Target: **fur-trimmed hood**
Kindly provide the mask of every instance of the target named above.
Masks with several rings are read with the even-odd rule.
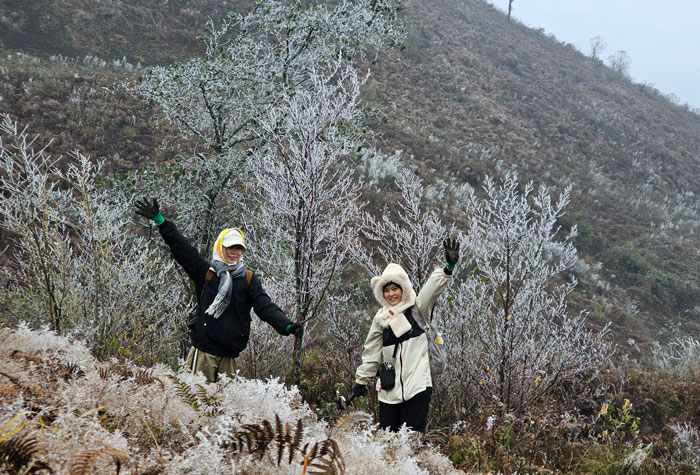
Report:
[[[375,297],[382,307],[377,313],[375,317],[382,328],[390,327],[396,336],[398,337],[410,330],[411,326],[402,312],[414,305],[416,300],[416,295],[406,271],[399,265],[394,263],[389,263],[382,274],[371,279],[371,284]],[[383,295],[383,287],[389,283],[394,283],[401,287],[402,291],[402,298],[398,305],[391,307]]]

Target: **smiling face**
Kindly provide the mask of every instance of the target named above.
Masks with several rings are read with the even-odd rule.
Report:
[[[234,245],[229,247],[223,247],[224,258],[227,263],[237,263],[241,258],[245,250],[245,248],[241,245]]]
[[[390,306],[395,306],[401,302],[403,292],[401,287],[394,283],[390,282],[383,287],[383,296],[384,298]]]

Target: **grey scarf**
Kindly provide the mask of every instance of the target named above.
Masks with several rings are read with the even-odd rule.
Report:
[[[211,315],[215,318],[218,319],[229,304],[231,300],[232,283],[234,279],[245,276],[245,265],[240,261],[234,264],[227,264],[219,260],[212,259],[211,264],[216,274],[219,278],[218,292],[214,300],[204,313]]]

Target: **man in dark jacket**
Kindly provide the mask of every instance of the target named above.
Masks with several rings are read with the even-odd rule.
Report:
[[[280,334],[301,336],[303,332],[302,324],[292,322],[278,306],[273,303],[263,288],[258,276],[244,266],[242,256],[246,249],[245,236],[240,230],[233,228],[222,230],[214,244],[211,262],[207,262],[178,230],[173,222],[164,219],[160,213],[157,199],[152,199],[150,203],[145,199],[135,203],[136,213],[154,221],[158,226],[159,231],[165,242],[170,248],[176,261],[183,268],[194,283],[198,299],[195,313],[188,325],[193,346],[187,356],[187,366],[193,371],[202,371],[209,382],[215,382],[219,373],[236,374],[235,359],[247,345],[250,334],[250,311],[252,307],[258,317],[269,324]]]

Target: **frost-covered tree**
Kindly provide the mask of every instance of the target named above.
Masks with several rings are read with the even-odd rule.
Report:
[[[623,50],[619,50],[608,58],[610,67],[617,72],[628,78],[630,77],[631,60],[627,52]]]
[[[443,188],[425,183],[417,174],[415,169],[396,156],[389,160],[390,167],[376,162],[387,160],[380,154],[376,154],[365,162],[372,180],[376,180],[377,175],[393,176],[395,186],[400,194],[400,198],[383,207],[377,218],[368,213],[364,215],[362,232],[372,248],[371,252],[379,257],[378,262],[368,258],[360,260],[373,275],[379,275],[383,266],[391,262],[400,264],[407,272],[414,286],[419,287],[426,281],[442,257],[442,240],[456,233],[455,224],[443,221],[449,218],[436,211],[440,202],[448,196]]]
[[[593,60],[597,60],[607,46],[605,39],[601,36],[596,36],[590,39],[591,57]]]
[[[220,24],[210,20],[201,38],[205,50],[202,57],[164,67],[152,67],[138,82],[129,87],[134,93],[158,105],[168,121],[174,124],[180,135],[198,142],[198,154],[177,156],[166,170],[147,170],[136,184],[143,192],[164,197],[164,204],[183,217],[177,222],[185,234],[192,239],[203,254],[208,254],[211,240],[222,227],[241,224],[229,222],[247,212],[250,201],[246,190],[252,179],[248,162],[262,155],[251,153],[264,145],[268,135],[262,130],[262,121],[271,116],[280,116],[278,109],[285,99],[314,87],[311,77],[334,68],[339,59],[348,64],[403,40],[404,32],[397,16],[402,7],[402,0],[346,0],[339,2],[286,2],[275,0],[257,1],[252,10],[244,15],[230,13]]]
[[[484,409],[495,406],[499,412],[523,412],[541,397],[562,386],[566,382],[594,370],[611,355],[611,348],[604,340],[607,328],[597,332],[585,328],[586,311],[570,315],[566,299],[576,285],[575,281],[563,281],[564,273],[577,262],[577,253],[572,241],[577,232],[575,227],[562,237],[557,222],[569,200],[569,189],[565,190],[554,202],[549,190],[544,186],[535,191],[530,183],[520,192],[517,176],[511,171],[498,183],[488,177],[484,182],[484,197],[469,187],[464,194],[465,210],[471,224],[462,237],[465,262],[469,262],[469,276],[460,280],[453,293],[452,308],[440,314],[441,325],[445,330],[447,348],[450,354],[447,376],[457,390],[477,395],[479,405]]]
[[[174,286],[166,284],[172,266],[155,259],[155,251],[146,241],[132,232],[126,197],[119,191],[100,186],[101,164],[93,162],[76,150],[63,159],[53,157],[24,129],[5,115],[0,124],[0,185],[3,195],[0,205],[1,226],[10,238],[11,246],[10,265],[2,269],[3,277],[10,285],[1,293],[4,325],[24,321],[37,326],[45,325],[59,334],[77,333],[85,336],[98,356],[122,354],[153,360],[163,358],[168,352],[168,338],[179,322],[174,316],[183,313],[180,291]]]
[[[245,15],[231,13],[220,23],[210,20],[201,39],[204,46],[204,56],[181,63],[150,69],[130,90],[159,106],[181,136],[197,142],[199,152],[192,157],[176,157],[166,170],[146,170],[136,181],[137,189],[163,197],[164,205],[175,213],[182,231],[194,241],[204,256],[208,255],[212,237],[224,226],[241,226],[254,244],[246,256],[252,267],[274,280],[269,287],[274,298],[298,321],[313,320],[321,308],[331,280],[344,263],[343,243],[350,234],[343,227],[352,220],[356,205],[346,199],[358,189],[337,161],[347,159],[347,144],[359,145],[356,135],[362,128],[358,119],[345,117],[356,104],[356,90],[361,84],[353,70],[369,54],[376,56],[383,47],[401,42],[405,33],[397,16],[402,7],[402,0],[345,0],[338,2],[313,2],[261,0]],[[298,382],[302,341],[295,341],[295,378]],[[258,351],[275,344],[276,337],[262,338]],[[258,361],[248,361],[247,368],[265,374]],[[346,105],[346,86],[355,95]],[[274,357],[265,363],[269,367],[280,367]],[[306,122],[290,125],[289,115]],[[353,73],[355,85],[347,81]]]
[[[254,184],[249,187],[250,196],[260,205],[253,214],[255,225],[250,227],[258,245],[256,249],[258,265],[268,273],[275,276],[280,294],[292,298],[290,309],[296,322],[309,322],[315,320],[326,304],[325,299],[338,274],[344,270],[359,247],[357,225],[360,215],[360,185],[354,178],[350,162],[366,140],[362,127],[363,114],[357,100],[362,82],[354,69],[336,62],[332,70],[313,72],[308,89],[282,95],[277,105],[259,120],[265,146],[259,147],[250,163]],[[298,337],[295,342],[294,381],[298,384],[300,378],[302,341]]]
[[[510,21],[513,8],[513,1],[515,0],[508,0],[508,11],[507,15],[508,21]]]
[[[210,258],[213,241],[221,230],[227,227],[241,227],[241,221],[236,217],[246,212],[246,188],[245,153],[232,149],[225,157],[197,152],[189,155],[179,155],[170,163],[162,165],[150,165],[139,171],[131,174],[122,182],[122,186],[139,191],[141,195],[158,197],[164,206],[166,215],[177,223],[178,227],[204,257]]]
[[[310,83],[310,75],[339,57],[345,60],[362,57],[369,51],[377,52],[388,43],[395,44],[403,39],[403,31],[396,17],[402,6],[402,0],[344,0],[340,2],[314,2],[261,0],[245,15],[230,13],[218,26],[210,19],[201,40],[206,50],[202,57],[164,67],[153,67],[132,90],[161,106],[168,120],[175,124],[182,135],[196,138],[220,154],[241,144],[249,146],[259,139],[258,120],[278,103],[279,99]]]

